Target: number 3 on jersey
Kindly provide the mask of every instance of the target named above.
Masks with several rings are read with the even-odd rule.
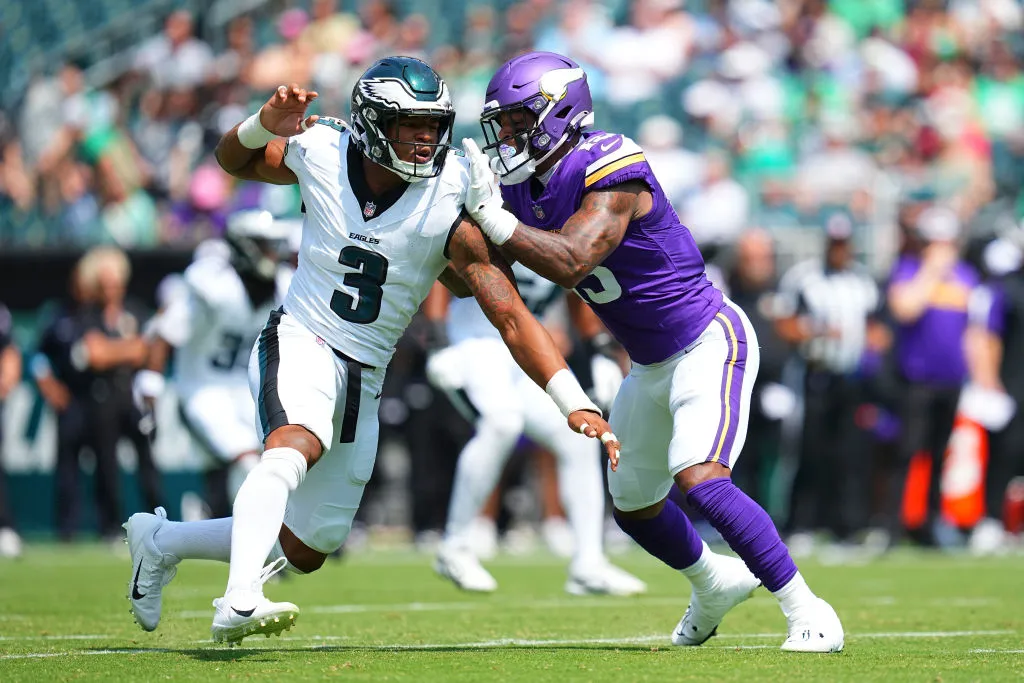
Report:
[[[598,266],[577,286],[576,291],[584,300],[596,305],[607,304],[620,298],[623,292],[621,287],[611,270],[603,266]]]
[[[330,308],[343,320],[358,324],[368,324],[376,320],[380,312],[383,293],[382,287],[386,279],[388,267],[388,260],[380,254],[355,246],[350,246],[343,248],[338,258],[339,264],[358,270],[344,275],[343,282],[347,287],[355,288],[358,292],[356,297],[336,289],[331,297]]]

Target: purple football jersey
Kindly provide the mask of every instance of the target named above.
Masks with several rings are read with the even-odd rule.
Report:
[[[653,191],[653,207],[647,215],[630,223],[620,245],[576,288],[636,363],[649,364],[664,361],[694,341],[723,307],[723,295],[706,277],[703,259],[689,230],[683,226],[652,172],[640,147],[626,136],[590,130],[561,161],[538,196],[533,196],[530,181],[502,188],[503,197],[523,224],[550,231],[560,231],[568,219],[580,208],[583,194],[634,180],[642,181]]]
[[[923,314],[911,324],[896,325],[897,359],[904,377],[912,382],[948,386],[958,386],[966,379],[967,371],[963,348],[963,339],[968,323],[968,311],[972,293],[979,284],[979,277],[976,271],[964,262],[959,262],[944,281],[937,286]],[[921,268],[921,258],[914,256],[903,256],[896,262],[889,284],[911,281]]]

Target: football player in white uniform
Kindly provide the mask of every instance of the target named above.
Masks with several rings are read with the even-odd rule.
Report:
[[[472,546],[474,522],[522,434],[551,451],[557,459],[559,493],[572,532],[573,550],[565,591],[578,595],[593,593],[623,595],[641,594],[647,588],[642,581],[609,563],[603,552],[604,488],[599,454],[592,441],[565,429],[558,409],[516,364],[475,299],[456,299],[448,303],[446,336],[451,345],[432,354],[427,367],[428,379],[474,422],[476,432],[459,455],[444,537],[435,564],[435,571],[465,591],[494,592],[498,583],[482,565]],[[565,297],[561,288],[517,264],[514,270],[521,296],[534,315],[542,319]],[[424,310],[436,325],[442,322],[444,291],[432,293],[432,299],[443,299]],[[595,315],[581,303],[570,307],[571,318],[590,316],[601,330]]]
[[[249,353],[269,315],[284,296],[278,281],[290,224],[276,220],[268,211],[242,210],[229,216],[223,242],[197,249],[193,263],[185,270],[181,290],[169,299],[164,309],[150,322],[151,348],[149,365],[135,377],[138,392],[148,403],[163,392],[163,364],[174,348],[174,381],[179,398],[181,419],[192,436],[194,445],[205,455],[223,463],[228,469],[227,493],[229,502],[257,460],[262,447],[253,422],[254,403],[249,390],[248,369]]]
[[[437,279],[458,292],[475,296],[523,369],[559,406],[570,428],[602,440],[612,462],[617,466],[619,444],[599,411],[575,380],[550,336],[519,298],[509,266],[462,210],[468,185],[468,164],[449,147],[454,113],[446,85],[427,64],[407,56],[378,60],[358,80],[353,91],[351,130],[338,119],[305,115],[317,93],[282,85],[260,111],[226,134],[216,148],[220,166],[236,177],[281,184],[298,183],[306,210],[299,264],[283,306],[272,313],[251,354],[249,372],[264,453],[237,493],[231,518],[183,523],[169,523],[164,515],[134,514],[126,524],[133,565],[129,594],[136,620],[149,631],[159,623],[162,587],[170,581],[181,558],[230,560],[229,578],[224,597],[214,600],[213,640],[234,643],[249,635],[278,633],[290,627],[299,611],[294,604],[267,600],[262,583],[286,566],[301,574],[314,571],[345,541],[376,458],[378,430],[377,413],[384,374],[397,340]]]

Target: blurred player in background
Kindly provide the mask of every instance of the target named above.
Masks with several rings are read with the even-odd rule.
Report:
[[[283,306],[272,313],[250,357],[249,373],[264,451],[237,494],[231,518],[171,524],[162,513],[134,515],[126,524],[132,559],[130,597],[135,618],[147,631],[159,625],[162,590],[185,557],[231,561],[225,597],[214,600],[213,639],[235,643],[249,635],[278,633],[290,627],[299,611],[293,603],[268,601],[261,586],[286,566],[300,573],[314,572],[346,539],[375,463],[379,427],[377,416],[384,375],[397,341],[438,278],[459,292],[475,295],[525,371],[557,401],[570,427],[602,440],[614,463],[620,446],[597,408],[574,380],[552,339],[519,298],[510,269],[463,211],[469,177],[467,165],[449,148],[454,111],[446,85],[427,64],[406,56],[378,60],[357,80],[352,94],[352,128],[337,119],[305,114],[317,93],[281,85],[261,110],[222,137],[216,155],[222,167],[236,177],[280,184],[299,184],[306,211],[299,264]]]
[[[22,546],[21,539],[15,530],[14,524],[7,501],[6,476],[3,467],[3,403],[20,381],[22,370],[21,354],[13,339],[13,319],[9,310],[4,304],[0,302],[0,557],[16,557],[21,554]]]
[[[573,594],[602,593],[629,595],[645,592],[645,583],[609,563],[603,552],[604,493],[599,452],[588,438],[565,430],[558,407],[522,372],[475,299],[455,299],[445,306],[446,294],[436,288],[424,309],[435,324],[443,324],[447,307],[447,337],[452,345],[433,354],[427,365],[428,376],[436,387],[446,391],[454,404],[462,408],[475,425],[475,434],[459,455],[444,537],[434,569],[465,591],[492,592],[498,584],[473,551],[471,535],[474,521],[494,488],[521,435],[550,450],[557,459],[560,497],[572,532],[574,552],[564,590]],[[513,267],[521,295],[533,314],[541,319],[563,295],[562,289],[519,265]],[[578,301],[569,306],[574,319],[594,315]],[[580,327],[593,327],[589,320],[579,323]]]
[[[150,405],[164,390],[164,363],[174,350],[174,380],[180,403],[180,415],[197,448],[227,468],[227,497],[211,491],[209,502],[214,516],[230,514],[230,502],[262,449],[253,421],[255,407],[248,386],[248,355],[269,315],[284,297],[278,281],[291,225],[275,219],[268,211],[254,210],[237,211],[228,218],[224,244],[206,243],[183,275],[184,286],[151,323],[152,348],[147,369],[140,372],[136,380],[137,391]]]
[[[608,476],[618,524],[646,550],[688,577],[693,587],[690,606],[671,637],[675,645],[699,645],[713,635],[724,615],[762,583],[778,598],[789,625],[784,651],[835,652],[843,649],[843,629],[833,609],[808,588],[767,513],[731,482],[730,473],[745,439],[752,386],[760,362],[756,336],[745,314],[712,285],[692,236],[679,220],[648,165],[640,147],[624,136],[593,130],[593,104],[585,72],[573,61],[554,53],[536,52],[517,56],[498,69],[488,86],[481,121],[490,159],[470,140],[463,141],[471,158],[472,183],[465,205],[487,236],[512,258],[565,288],[575,288],[629,353],[633,366],[613,405],[611,417],[624,440],[622,464]],[[673,482],[743,560],[712,554],[682,510],[667,497]],[[493,173],[500,177],[501,190],[495,187]]]

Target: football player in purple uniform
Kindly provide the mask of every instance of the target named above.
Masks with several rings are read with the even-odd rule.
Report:
[[[845,634],[833,608],[808,588],[768,514],[734,485],[729,476],[745,439],[752,385],[760,359],[755,334],[745,314],[709,282],[696,244],[666,198],[639,146],[627,137],[592,129],[593,107],[586,75],[576,62],[554,53],[534,52],[515,57],[500,68],[489,83],[481,120],[486,142],[485,155],[472,140],[464,140],[472,166],[472,185],[465,205],[490,239],[512,258],[563,287],[575,289],[629,353],[634,365],[614,401],[610,421],[622,444],[620,466],[608,476],[618,525],[648,552],[685,575],[692,583],[691,603],[671,637],[675,645],[700,645],[713,635],[725,614],[763,584],[779,601],[789,626],[784,651],[837,652],[843,648]],[[674,482],[689,501],[720,533],[742,560],[711,553],[680,508],[667,497]]]

